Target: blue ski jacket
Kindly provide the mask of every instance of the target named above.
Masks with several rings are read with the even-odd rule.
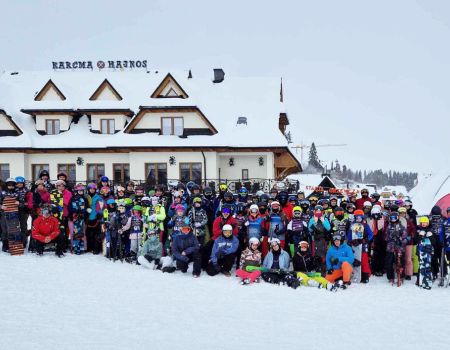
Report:
[[[352,249],[345,243],[343,243],[338,247],[332,244],[328,250],[326,256],[326,261],[327,269],[341,269],[342,263],[347,262],[352,265],[354,261],[354,255]],[[331,260],[337,260],[338,262],[333,264]]]

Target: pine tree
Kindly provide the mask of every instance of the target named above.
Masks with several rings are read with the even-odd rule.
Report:
[[[335,171],[337,174],[341,174],[341,169],[339,161],[336,158],[335,163],[334,168],[335,166]]]
[[[288,144],[294,143],[292,141],[292,136],[290,131],[287,131],[285,134],[286,139],[288,142]]]
[[[323,170],[323,168],[320,164],[318,156],[316,147],[314,142],[313,142],[310,148],[309,155],[309,165],[318,170]]]

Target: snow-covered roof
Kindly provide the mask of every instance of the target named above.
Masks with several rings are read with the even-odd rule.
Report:
[[[280,113],[286,110],[285,104],[279,101],[280,91],[280,80],[275,78],[247,78],[233,77],[227,74],[223,82],[214,84],[210,78],[194,77],[190,80],[187,73],[169,71],[187,94],[189,98],[151,98],[152,94],[169,72],[122,71],[50,71],[36,72],[22,71],[17,74],[5,73],[0,77],[0,107],[6,111],[23,131],[22,135],[15,137],[1,137],[1,146],[7,148],[94,148],[117,147],[208,147],[282,147],[287,149],[287,141],[278,128],[278,118]],[[148,133],[131,135],[120,132],[113,135],[90,134],[87,117],[81,117],[79,124],[72,124],[69,131],[56,135],[39,135],[36,131],[34,122],[31,116],[21,112],[21,110],[54,109],[84,110],[101,109],[129,109],[135,113],[139,113],[139,106],[197,106],[219,132],[210,136],[190,136],[186,138]],[[123,99],[119,101],[91,100],[89,99],[106,78]],[[34,98],[50,79],[67,99],[59,101],[35,101]],[[247,118],[247,125],[237,125],[237,118],[243,116]]]

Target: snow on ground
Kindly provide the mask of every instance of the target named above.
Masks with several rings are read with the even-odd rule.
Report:
[[[372,278],[368,285],[353,285],[347,290],[335,293],[303,286],[296,290],[264,283],[248,286],[239,286],[237,278],[211,277],[204,274],[198,279],[177,272],[171,275],[119,262],[113,263],[100,256],[67,256],[60,260],[50,252],[41,257],[29,254],[15,257],[2,253],[0,257],[1,272],[0,277],[0,349],[66,349],[166,349],[170,348],[197,349],[290,349],[294,348],[313,349],[400,349],[447,348],[448,318],[450,311],[450,289],[436,288],[430,291],[421,290],[410,282],[399,288],[388,285],[384,278]]]

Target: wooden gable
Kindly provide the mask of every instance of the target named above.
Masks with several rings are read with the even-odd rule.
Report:
[[[101,100],[118,101],[122,100],[122,97],[107,79],[105,79],[96,90],[89,99],[90,100]]]
[[[19,127],[5,111],[1,110],[0,111],[0,136],[18,136],[22,134],[23,133],[21,129]]]
[[[150,98],[188,98],[188,95],[181,86],[169,72],[152,94]]]
[[[67,99],[57,86],[53,83],[51,78],[37,94],[34,99],[35,101],[54,100],[52,101],[58,100],[62,101]]]

